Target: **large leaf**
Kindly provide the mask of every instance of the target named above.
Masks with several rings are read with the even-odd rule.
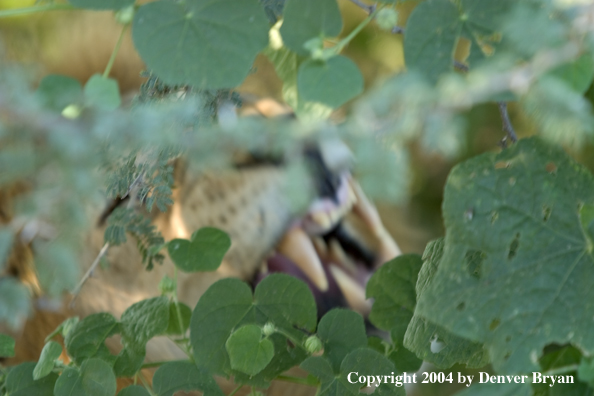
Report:
[[[344,309],[335,309],[328,312],[320,321],[317,335],[322,342],[324,347],[324,355],[327,359],[335,372],[338,372],[341,364],[345,356],[353,350],[367,345],[367,340],[363,318],[356,312]]]
[[[104,343],[106,339],[119,332],[120,328],[116,320],[111,314],[105,313],[99,313],[90,315],[79,322],[68,333],[65,339],[65,345],[69,355],[79,364],[88,358],[95,357],[109,358],[111,355]]]
[[[317,356],[311,357],[305,360],[300,367],[307,371],[319,379],[321,383],[317,396],[335,396],[358,395],[360,388],[367,384],[358,383],[359,376],[365,376],[384,375],[393,373],[395,369],[392,363],[386,358],[376,351],[366,348],[359,348],[352,351],[347,355],[343,359],[338,373],[334,373],[331,364],[326,358]],[[373,394],[386,395],[403,396],[405,393],[402,382],[398,387],[392,383],[382,383]]]
[[[132,35],[136,47],[147,66],[167,84],[190,84],[197,88],[212,89],[235,87],[240,84],[249,72],[255,57],[268,44],[268,20],[257,0],[243,0],[239,2],[232,0],[188,0],[181,2],[161,0],[142,5],[137,11],[134,18]]]
[[[336,0],[287,0],[284,10],[284,19],[280,31],[285,45],[293,51],[302,55],[306,55],[310,52],[304,48],[304,44],[312,38],[321,37],[333,37],[338,35],[342,28],[342,20]]]
[[[295,337],[304,337],[303,333],[295,330],[294,326],[312,331],[316,324],[316,311],[314,299],[308,287],[302,282],[290,276],[282,274],[273,274],[262,281],[257,287],[253,296],[248,285],[236,279],[224,279],[212,285],[200,299],[193,312],[190,328],[192,344],[197,365],[217,374],[226,374],[232,371],[225,345],[233,330],[247,324],[263,325],[270,322],[287,333]],[[267,376],[272,373],[267,371]]]
[[[394,341],[401,344],[409,322],[412,318],[416,302],[416,293],[415,288],[422,261],[419,255],[410,254],[400,256],[383,265],[370,279],[366,288],[366,297],[375,299],[369,318],[374,325],[383,330],[390,331]]]
[[[499,154],[485,154],[467,161],[454,168],[447,182],[443,207],[446,235],[443,256],[433,280],[419,297],[417,313],[459,335],[486,344],[495,370],[507,373],[538,371],[537,361],[545,345],[571,343],[588,355],[594,354],[594,334],[591,330],[591,319],[594,315],[594,305],[585,302],[594,301],[594,288],[590,287],[594,274],[594,222],[590,209],[594,199],[594,178],[586,169],[572,161],[560,148],[550,147],[537,138],[523,140]]]
[[[203,396],[225,396],[210,374],[204,370],[198,369],[195,364],[185,361],[169,362],[161,366],[155,373],[153,380],[153,386],[154,390],[158,396],[173,396],[175,392],[182,390],[188,391],[195,390],[199,390],[203,392]]]
[[[16,329],[23,325],[31,309],[31,303],[29,290],[19,282],[12,278],[4,277],[6,278],[0,278],[0,323],[7,324],[9,328]]]
[[[15,352],[14,350],[15,346],[15,340],[11,337],[5,334],[0,333],[0,357],[13,357]]]
[[[305,120],[314,119],[314,120],[325,119],[331,114],[332,110],[330,106],[317,102],[306,101],[299,93],[297,83],[298,71],[301,64],[306,61],[307,57],[296,54],[285,47],[274,49],[269,47],[264,52],[269,59],[274,64],[276,73],[283,82],[282,95],[284,100],[293,110],[298,118]]]
[[[467,365],[469,367],[478,368],[487,365],[489,361],[489,356],[482,344],[457,336],[415,313],[408,326],[404,339],[404,346],[415,353],[419,358],[430,362],[441,368],[448,368],[458,363]],[[423,265],[419,273],[416,289],[418,297],[422,295],[427,287],[432,283],[442,257],[444,242],[443,238],[431,242],[427,245],[423,257]]]
[[[56,382],[54,392],[56,396],[72,396],[76,395],[95,396],[114,396],[116,392],[116,378],[109,364],[102,360],[98,359],[89,359],[82,364],[79,370],[75,368],[69,367],[65,369]]]
[[[121,330],[124,343],[142,347],[152,338],[163,333],[167,330],[169,322],[169,301],[167,297],[162,296],[140,301],[131,306],[121,315]]]
[[[312,102],[318,102],[331,107],[335,108],[340,106],[361,93],[363,90],[363,78],[356,64],[348,58],[340,55],[331,58],[326,61],[316,60],[309,60],[300,65],[297,80],[297,85],[299,94],[304,100]]]
[[[36,365],[34,362],[27,362],[12,368],[6,378],[5,387],[9,395],[14,396],[54,396],[54,389],[55,383],[58,378],[57,373],[52,373],[39,380],[33,380],[33,371]]]
[[[97,10],[115,10],[130,6],[134,4],[136,0],[68,0],[72,5],[76,7]]]

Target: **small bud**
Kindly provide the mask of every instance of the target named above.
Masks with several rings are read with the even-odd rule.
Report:
[[[115,18],[118,23],[122,25],[127,25],[131,23],[133,19],[135,11],[134,5],[133,5],[126,7],[119,10],[115,13]]]
[[[312,58],[315,59],[322,59],[323,55],[323,39],[320,37],[316,37],[311,39],[304,43],[303,47],[310,52]]]
[[[263,334],[267,337],[275,333],[276,331],[276,329],[273,323],[269,322],[265,324],[262,329]]]
[[[306,351],[310,354],[314,354],[321,351],[323,348],[323,346],[321,341],[317,336],[313,335],[309,337],[306,339],[305,344]]]
[[[69,105],[63,109],[62,113],[62,116],[68,119],[75,119],[79,117],[81,113],[82,110],[80,106],[74,104],[70,105]]]
[[[161,294],[164,295],[175,293],[176,289],[176,285],[174,280],[168,276],[166,274],[161,280],[158,287]]]
[[[377,12],[376,18],[376,22],[381,29],[390,31],[397,26],[398,12],[392,8],[384,8]]]

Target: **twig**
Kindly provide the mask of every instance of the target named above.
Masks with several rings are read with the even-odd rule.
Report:
[[[394,34],[404,34],[405,32],[405,28],[398,26],[396,26],[392,28],[391,32]]]
[[[461,62],[454,60],[453,64],[454,68],[463,72],[467,72],[469,71],[469,67],[465,64]]]
[[[570,365],[564,366],[551,369],[542,373],[542,374],[547,376],[563,374],[574,371],[578,370],[579,366],[578,364],[572,364]]]
[[[72,293],[73,297],[70,304],[70,308],[73,308],[75,301],[88,278],[92,276],[94,271],[99,263],[101,259],[107,252],[110,246],[108,242],[104,244],[104,245],[97,256],[94,261]]]
[[[499,110],[503,125],[503,129],[506,133],[506,138],[509,138],[514,144],[518,139],[508,114],[507,102],[498,102]],[[503,142],[505,146],[505,138]]]
[[[369,14],[373,13],[374,10],[375,12],[376,5],[369,5],[359,0],[350,0],[351,2],[364,10]]]

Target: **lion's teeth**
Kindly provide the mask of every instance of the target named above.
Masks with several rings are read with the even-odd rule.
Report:
[[[339,242],[335,239],[331,239],[329,243],[330,253],[330,258],[334,263],[339,264],[347,269],[353,275],[357,274],[357,269],[356,265],[348,255],[344,251],[342,247]]]
[[[311,241],[305,232],[300,228],[295,228],[288,231],[278,245],[278,251],[293,262],[300,268],[316,287],[322,291],[328,290],[328,281],[324,272],[322,264]]]
[[[349,306],[355,311],[363,315],[367,315],[371,309],[371,301],[367,301],[365,297],[365,289],[347,274],[335,265],[330,265],[330,270],[345,298]]]

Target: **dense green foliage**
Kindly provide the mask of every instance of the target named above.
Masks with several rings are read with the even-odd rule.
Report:
[[[19,68],[5,61],[0,72],[0,190],[9,190],[23,181],[29,188],[15,207],[14,221],[0,225],[0,274],[23,227],[37,230],[30,239],[42,288],[52,297],[74,288],[80,277],[77,255],[84,247],[81,238],[90,223],[85,211],[90,202],[130,197],[130,203],[109,215],[104,242],[117,246],[133,236],[149,270],[162,262],[165,249],[181,272],[215,271],[231,244],[228,234],[213,228],[196,229],[190,240],[165,241],[140,209],[165,211],[172,202],[173,161],[183,155],[194,160],[196,167],[225,166],[234,148],[289,153],[305,138],[320,139],[337,134],[352,146],[363,186],[375,196],[395,200],[407,198],[410,177],[408,155],[413,140],[422,149],[455,159],[467,144],[464,111],[488,102],[515,101],[542,136],[518,140],[502,110],[506,138],[500,153],[485,153],[456,165],[448,178],[443,206],[446,237],[429,243],[423,256],[405,255],[386,263],[369,281],[366,295],[375,301],[368,321],[387,333],[385,339],[367,336],[362,316],[346,309],[331,310],[318,322],[315,300],[305,284],[287,275],[270,275],[253,290],[238,279],[224,279],[211,286],[194,308],[178,303],[176,279],[164,278],[159,296],[131,305],[119,319],[105,312],[66,321],[50,336],[38,362],[0,369],[0,395],[116,395],[116,377],[132,377],[144,383],[123,389],[118,395],[172,395],[179,390],[201,390],[204,395],[223,395],[213,376],[231,377],[239,385],[263,390],[290,368],[298,365],[311,375],[298,381],[319,387],[319,395],[356,395],[363,384],[348,382],[348,374],[385,375],[416,371],[424,360],[446,370],[457,363],[478,369],[490,364],[496,374],[525,374],[533,372],[574,375],[576,383],[551,387],[540,384],[478,384],[464,391],[463,395],[522,395],[589,394],[594,386],[593,280],[594,248],[594,177],[562,149],[579,151],[593,140],[594,120],[591,103],[594,62],[593,7],[589,2],[542,0],[424,0],[415,7],[405,26],[398,26],[397,0],[359,7],[369,14],[352,30],[339,37],[344,22],[336,0],[213,0],[155,1],[140,5],[133,1],[69,0],[69,4],[42,4],[22,11],[77,8],[114,10],[123,32],[131,26],[134,44],[151,73],[132,109],[122,109],[116,80],[108,78],[113,58],[102,75],[96,74],[83,86],[69,76],[45,76],[35,92]],[[268,56],[283,84],[283,99],[295,110],[297,120],[224,119],[223,106],[238,102],[230,92],[246,78],[258,53]],[[376,23],[383,29],[402,35],[407,70],[363,94],[364,80],[358,66],[342,52],[365,26]],[[31,297],[27,288],[9,276],[0,277],[0,321],[17,329],[30,310]],[[150,387],[139,372],[144,367],[147,341],[166,334],[187,354],[187,360],[161,363]],[[356,98],[343,124],[333,127],[327,120],[331,111]],[[0,333],[0,358],[14,355],[14,340]],[[377,395],[404,395],[405,389],[388,384],[378,387]],[[115,356],[104,341],[120,334],[122,350]],[[52,338],[62,334],[70,363],[61,361],[62,347]],[[288,165],[300,170],[300,160],[289,158]],[[0,11],[2,17],[19,11]]]

